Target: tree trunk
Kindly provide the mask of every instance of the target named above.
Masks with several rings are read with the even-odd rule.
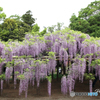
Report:
[[[52,80],[53,78],[53,70],[52,72]]]

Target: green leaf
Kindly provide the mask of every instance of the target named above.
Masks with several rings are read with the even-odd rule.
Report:
[[[16,70],[15,74],[19,74],[18,70],[17,72]]]

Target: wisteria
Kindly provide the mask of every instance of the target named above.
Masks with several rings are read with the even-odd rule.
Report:
[[[64,94],[68,93],[67,92],[67,87],[68,89],[67,85],[67,81],[66,76],[63,76],[61,80],[61,92]]]
[[[51,83],[52,82],[48,81],[48,93],[50,97],[51,95]]]
[[[4,80],[1,80],[1,90],[3,90],[3,84]]]
[[[12,67],[7,67],[6,70],[6,74],[5,72],[6,76],[6,81],[9,81],[10,77],[12,73],[13,69]]]
[[[40,80],[44,78],[47,78],[48,80],[48,91],[49,97],[51,94],[51,76],[48,76],[48,74],[50,75],[51,73],[56,71],[56,64],[57,66],[56,56],[59,56],[59,61],[61,64],[63,60],[64,63],[65,69],[66,71],[66,68],[69,67],[67,76],[62,76],[61,81],[61,92],[66,95],[68,92],[69,90],[69,94],[73,89],[74,91],[75,81],[78,77],[79,81],[83,82],[84,74],[86,70],[86,59],[88,58],[89,63],[88,64],[88,71],[89,73],[93,71],[94,68],[95,70],[95,76],[99,76],[99,81],[100,79],[100,60],[99,62],[100,54],[100,39],[96,39],[92,37],[91,38],[88,34],[84,34],[80,32],[73,32],[73,31],[66,28],[67,29],[58,32],[45,34],[43,37],[39,37],[38,35],[34,36],[30,35],[32,34],[27,34],[25,35],[25,39],[21,42],[7,42],[9,43],[0,42],[0,56],[3,58],[0,58],[0,76],[3,72],[2,71],[2,67],[4,63],[6,63],[5,80],[9,82],[10,77],[13,73],[14,75],[14,89],[16,89],[16,87],[17,81],[16,83],[17,78],[17,76],[20,81],[19,88],[19,95],[21,95],[22,91],[25,91],[25,97],[27,97],[28,89],[28,85],[30,82],[30,85],[34,86],[35,80],[38,88],[40,85]],[[92,82],[93,76],[91,79],[91,76],[89,80],[90,86],[90,92],[92,92]],[[66,62],[69,60],[69,56],[70,57],[70,61],[73,61],[73,63],[69,66],[67,66]],[[45,55],[47,55],[48,56],[45,61],[41,58]],[[1,76],[1,88],[3,91],[3,81]],[[92,58],[97,59],[93,61]],[[14,74],[13,72],[14,69]]]
[[[90,88],[90,92],[92,92],[92,80],[89,81]]]

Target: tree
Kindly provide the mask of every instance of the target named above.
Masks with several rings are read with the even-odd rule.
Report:
[[[57,26],[56,32],[57,31],[61,30],[61,27],[65,24],[63,23],[59,23],[58,21]]]
[[[30,32],[31,31],[31,27],[27,24],[23,22],[21,22],[20,28],[23,28],[24,30],[24,32]],[[17,23],[18,23],[18,22],[17,21]]]
[[[19,15],[16,15],[16,14],[15,15],[12,15],[9,17],[10,19],[14,19],[16,22],[18,26],[18,32],[19,32],[19,34],[23,37],[25,36],[25,32],[30,32],[31,31],[31,27],[27,24],[25,22],[22,22],[21,17]],[[17,34],[17,33],[16,34]],[[19,36],[20,37],[20,36]],[[20,39],[20,38],[19,38]]]
[[[3,24],[2,25],[2,31],[0,33],[1,39],[5,41],[8,41],[9,38],[10,40],[12,35],[13,37],[17,34],[13,34],[13,30],[14,32],[16,28],[17,30],[17,24],[14,19],[10,19],[8,18],[6,19],[5,19]]]
[[[28,11],[23,15],[22,16],[22,21],[26,23],[27,24],[32,28],[32,26],[35,22],[35,18],[31,17],[34,15],[32,15],[30,10]]]
[[[79,18],[81,18],[87,20],[88,19],[92,16],[93,16],[99,13],[100,11],[100,0],[98,1],[95,0],[94,2],[90,2],[92,3],[90,4],[85,8],[84,9],[82,8],[80,12],[79,10],[79,16],[78,14]]]
[[[82,8],[80,12],[79,10],[79,14],[77,18],[74,13],[73,15],[72,15],[70,19],[70,23],[71,22],[69,26],[71,28],[69,29],[80,31],[84,33],[86,33],[90,35],[90,36],[99,37],[100,37],[100,34],[98,33],[100,28],[100,11],[99,13],[100,9],[100,1],[93,1],[95,2],[91,2],[91,4],[90,4],[85,8],[84,9]]]
[[[70,19],[70,22],[73,23],[77,21],[78,19],[74,13],[73,13]]]
[[[17,40],[22,41],[25,36],[25,31],[24,27],[18,27],[18,23],[17,25],[16,20],[8,18],[6,19],[5,19],[2,25],[2,31],[0,32],[0,36],[1,40],[6,41],[8,41],[10,39],[14,40],[17,39]],[[27,26],[26,22],[25,25]],[[28,31],[27,30],[27,32],[28,32]]]
[[[46,27],[48,28],[48,32],[52,33],[53,31],[54,33],[54,30],[56,26],[57,25],[53,25],[50,27]]]
[[[15,14],[16,15],[12,15],[8,18],[16,20],[17,21],[21,21],[21,17],[19,15]]]
[[[1,13],[3,10],[2,6],[1,8],[0,6],[0,21],[2,21],[6,18],[6,14],[5,13]],[[2,24],[0,22],[0,33],[2,30]]]
[[[8,18],[13,19],[15,20],[17,24],[19,29],[22,28],[20,29],[24,29],[24,32],[28,32],[31,31],[31,27],[27,24],[24,22],[22,22],[21,17],[18,15],[12,15]]]
[[[31,27],[27,24],[24,22],[22,22],[21,17],[18,15],[12,15],[8,18],[13,19],[16,21],[16,22],[18,26],[19,32],[20,34],[24,34],[25,35],[24,33],[26,32],[30,32],[31,31]]]
[[[50,27],[46,27],[48,28],[48,32],[52,33],[52,32],[61,30],[61,27],[65,24],[63,23],[59,23],[58,21],[57,25],[53,25]],[[57,27],[56,29],[54,28]]]
[[[45,27],[44,26],[44,30],[40,32],[39,31],[40,28],[37,23],[32,27],[31,35],[32,34],[33,35],[37,35],[42,36],[47,32],[47,28]]]
[[[34,35],[38,34],[39,36],[39,32],[40,28],[37,23],[32,27],[32,29],[31,34]]]
[[[89,25],[90,25],[88,21],[78,18],[73,14],[71,18],[70,17],[70,22],[71,22],[69,26],[71,29],[80,31],[84,33],[87,33],[89,29]]]
[[[77,26],[76,23],[78,19],[74,13],[73,14],[70,19],[70,23],[71,22],[69,26],[71,29],[76,30],[77,29],[76,26]]]
[[[46,28],[38,34],[40,35],[41,36],[42,36],[47,33],[47,28]]]
[[[1,13],[3,10],[2,6],[1,8],[0,6],[0,21],[4,20],[6,18],[6,14],[5,13]]]
[[[37,32],[38,31],[39,33],[40,28],[37,23],[32,27],[32,32]]]
[[[12,31],[16,28],[17,28],[18,25],[17,24],[15,20],[13,19],[8,18],[4,20],[3,27],[4,29]]]

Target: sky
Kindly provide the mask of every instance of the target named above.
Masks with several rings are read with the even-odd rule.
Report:
[[[33,18],[37,18],[38,19],[34,22],[37,23],[40,27],[40,31],[42,31],[44,29],[43,26],[48,27],[53,25],[57,25],[57,22],[64,23],[64,25],[62,26],[68,27],[70,23],[70,19],[73,13],[78,17],[78,12],[82,9],[80,8],[84,8],[87,7],[89,3],[96,1],[94,0],[0,0],[0,7],[4,8],[3,9],[3,12],[6,14],[6,18],[11,17],[9,16],[14,15],[16,14],[20,16],[21,16],[27,12],[29,10],[31,10],[33,15]]]

